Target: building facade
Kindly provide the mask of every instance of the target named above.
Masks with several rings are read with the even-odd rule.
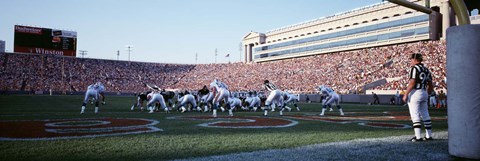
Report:
[[[242,42],[244,53],[244,62],[262,62],[321,54],[365,48],[426,40],[433,40],[444,39],[446,34],[446,29],[455,23],[451,8],[447,0],[430,0],[431,10],[436,11],[431,14],[427,14],[392,3],[386,1],[384,2],[321,18],[272,30],[265,33],[251,32],[245,35]],[[412,0],[411,2],[424,6],[425,0]]]

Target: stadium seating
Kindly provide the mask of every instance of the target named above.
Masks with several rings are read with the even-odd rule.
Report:
[[[408,55],[414,52],[419,52],[424,55],[425,63],[433,73],[435,85],[439,88],[446,88],[446,42],[442,41],[436,41],[416,42],[412,43],[350,51],[340,52],[261,63],[197,64],[174,64],[133,62],[97,59],[88,59],[45,55],[10,53],[0,53],[0,91],[47,91],[51,89],[55,91],[84,91],[87,86],[98,81],[104,82],[108,92],[123,93],[133,93],[147,90],[142,83],[156,84],[161,88],[187,90],[197,90],[206,85],[216,78],[221,80],[228,84],[231,91],[262,90],[262,82],[266,79],[270,80],[282,89],[295,93],[316,93],[316,86],[324,84],[331,86],[340,93],[351,93],[362,89],[364,85],[381,79],[401,77],[401,79],[376,87],[377,90],[400,90],[406,88],[409,65]]]

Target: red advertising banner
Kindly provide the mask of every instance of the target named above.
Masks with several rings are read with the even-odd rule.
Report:
[[[57,30],[53,29],[25,26],[15,25],[14,44],[14,52],[34,53],[39,54],[48,54],[70,56],[76,56],[77,33],[73,31]]]

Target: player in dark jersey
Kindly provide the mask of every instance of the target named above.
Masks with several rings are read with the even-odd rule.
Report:
[[[174,99],[176,94],[174,93],[176,92],[171,91],[167,91],[164,89],[162,89],[161,95],[162,95],[166,103],[168,104],[169,110],[173,110],[171,108],[175,106],[175,101]]]
[[[199,104],[198,107],[204,107],[204,112],[205,112],[209,111],[209,107],[213,107],[212,106],[213,95],[212,94],[206,85],[204,85],[203,88],[198,91],[198,99]],[[210,96],[210,100],[209,98]]]
[[[132,112],[133,111],[135,107],[140,107],[140,110],[143,111],[144,109],[143,105],[143,101],[148,101],[147,95],[152,92],[150,91],[146,92],[143,92],[137,95],[137,99],[136,103],[133,104],[131,108]]]

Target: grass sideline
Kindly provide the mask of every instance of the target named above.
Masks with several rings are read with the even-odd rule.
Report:
[[[57,96],[35,95],[9,95],[0,97],[0,120],[4,121],[11,120],[36,120],[59,119],[98,118],[141,118],[157,120],[161,122],[155,126],[164,130],[152,133],[62,140],[28,141],[0,141],[0,160],[159,160],[182,159],[215,155],[273,149],[291,148],[315,144],[346,141],[365,138],[375,138],[406,135],[413,135],[413,129],[372,128],[351,123],[345,124],[333,123],[311,120],[291,119],[299,122],[296,126],[284,128],[243,129],[208,128],[195,125],[210,121],[203,120],[165,119],[172,116],[187,116],[210,115],[210,113],[181,113],[175,112],[168,114],[162,112],[151,114],[144,112],[130,111],[130,107],[136,98],[124,96],[107,96],[107,105],[100,106],[100,114],[93,114],[93,106],[88,104],[85,115],[79,114],[83,96]],[[381,114],[386,111],[395,112],[408,112],[408,108],[404,106],[385,105],[341,104],[347,116],[356,112],[363,112]],[[311,103],[313,104],[298,104],[303,111],[297,112],[284,112],[289,115],[318,115],[321,109],[321,104]],[[447,120],[433,120],[434,131],[447,131]],[[447,110],[430,109],[430,115],[442,117],[446,116]],[[236,112],[235,116],[261,116],[263,112]],[[381,122],[411,125],[411,121],[386,120]],[[268,117],[280,118],[277,111]],[[326,115],[338,115],[337,112],[330,112]],[[228,115],[220,112],[219,115]]]

